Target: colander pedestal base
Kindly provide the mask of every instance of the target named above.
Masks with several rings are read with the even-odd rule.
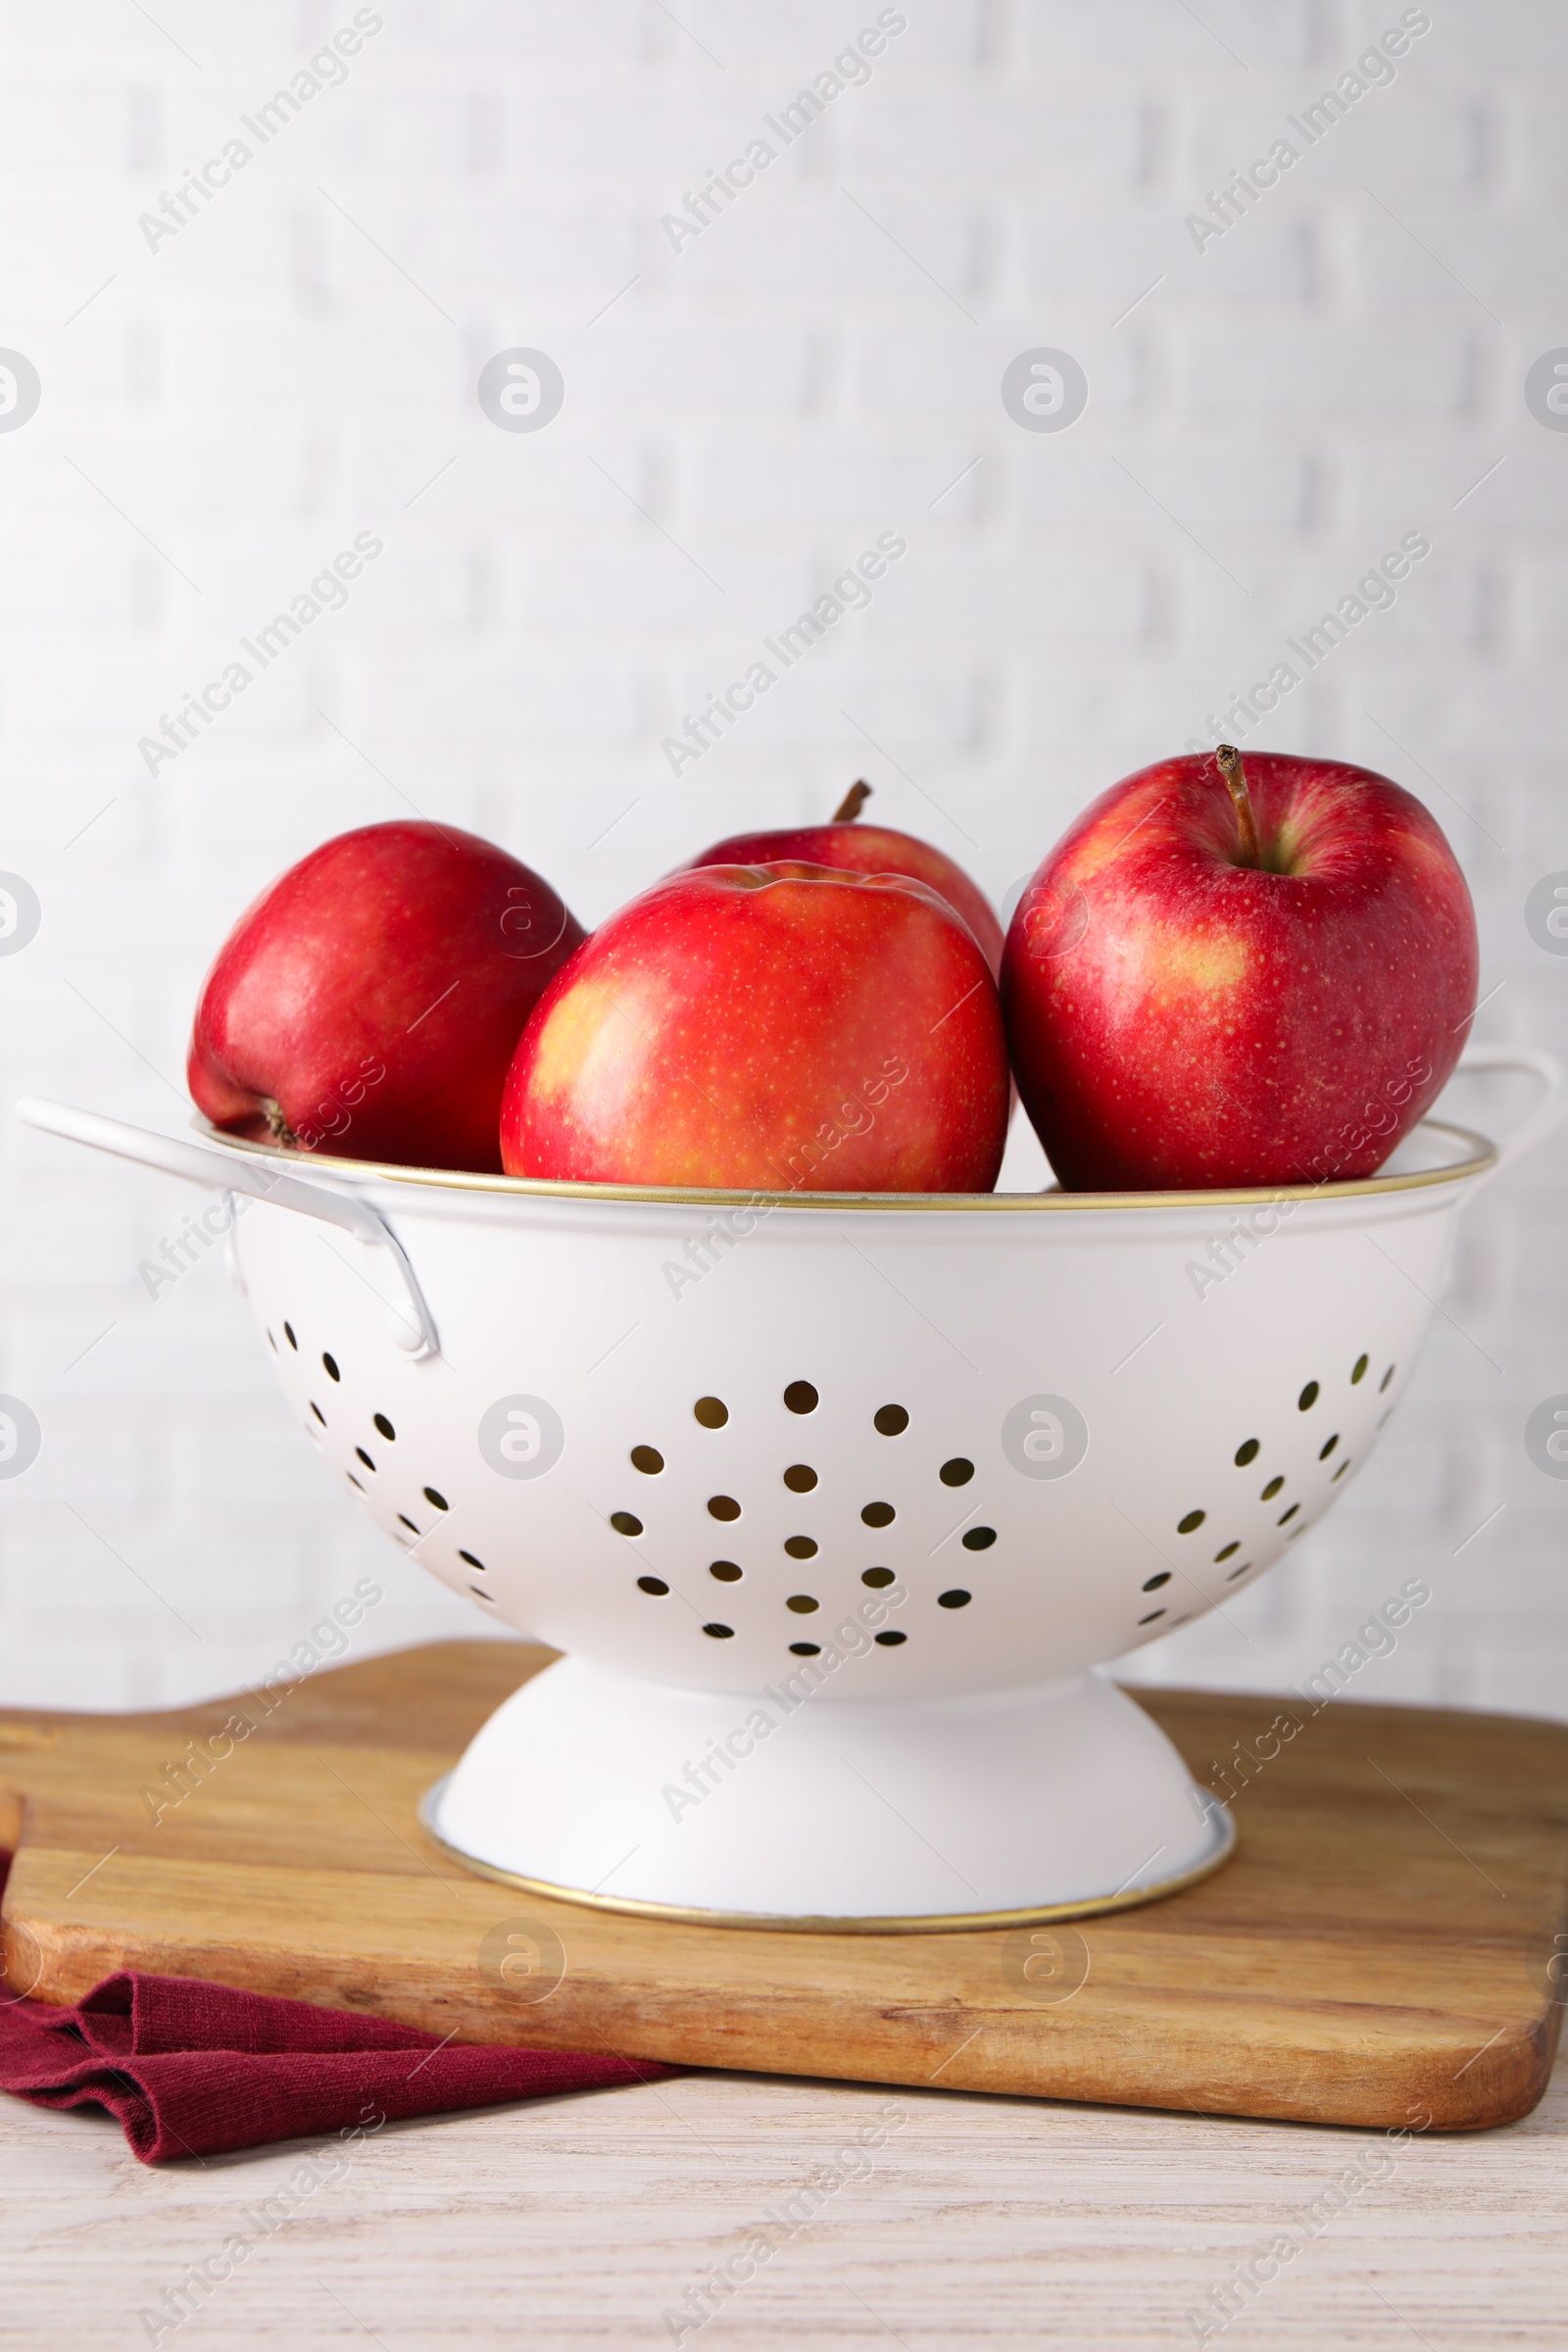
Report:
[[[676,1690],[564,1658],[526,1683],[483,1727],[451,1776],[428,1794],[423,1819],[438,1844],[473,1869],[537,1892],[622,1910],[729,1924],[855,1931],[973,1927],[1082,1915],[1148,1901],[1201,1877],[1225,1859],[1234,1838],[1229,1817],[1197,1789],[1173,1745],[1132,1698],[1099,1673],[1031,1688],[904,1701],[850,1701],[780,1686],[735,1693]]]

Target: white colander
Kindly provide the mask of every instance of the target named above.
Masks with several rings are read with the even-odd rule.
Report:
[[[1445,1282],[1459,1206],[1503,1159],[1469,1131],[1428,1121],[1375,1179],[1308,1190],[1178,1196],[735,1196],[470,1177],[300,1156],[220,1137],[174,1142],[67,1107],[31,1102],[29,1123],[230,1194],[234,1255],[292,1408],[337,1478],[392,1540],[478,1609],[567,1653],[501,1707],[427,1804],[427,1827],[455,1854],[511,1882],[613,1907],[838,1928],[1041,1918],[1151,1898],[1223,1860],[1229,1821],[1200,1798],[1170,1742],[1097,1667],[1186,1623],[1262,1575],[1321,1515],[1365,1459],[1402,1391]],[[1475,1049],[1466,1067],[1529,1069],[1548,1098],[1507,1148],[1514,1159],[1561,1115],[1562,1070],[1530,1050]]]

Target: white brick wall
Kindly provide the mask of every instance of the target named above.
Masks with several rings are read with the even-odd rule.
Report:
[[[1561,294],[1568,17],[1556,0],[1432,0],[1430,32],[1233,228],[1200,255],[1183,219],[1401,14],[1378,0],[904,0],[908,28],[732,209],[675,254],[659,220],[876,17],[872,0],[380,0],[384,28],[177,236],[149,252],[136,220],[354,15],[349,1],[0,3],[0,170],[8,242],[0,339],[38,366],[43,405],[0,449],[0,865],[25,873],[44,905],[38,939],[0,966],[4,1102],[32,1089],[174,1126],[192,998],[211,953],[248,895],[325,833],[418,806],[495,834],[549,873],[587,921],[717,832],[823,812],[863,770],[885,814],[963,855],[999,900],[1094,790],[1186,738],[1406,528],[1430,533],[1432,558],[1252,740],[1367,759],[1427,798],[1468,863],[1485,943],[1483,1035],[1568,1044],[1568,969],[1525,932],[1528,888],[1568,861],[1560,657],[1568,630],[1568,445],[1525,411],[1524,370],[1568,334]],[[115,1705],[171,1701],[257,1675],[367,1567],[387,1586],[366,1644],[480,1629],[358,1520],[289,1425],[240,1301],[209,1259],[154,1304],[135,1272],[189,1206],[181,1189],[29,1136],[0,1125],[0,1386],[30,1400],[47,1434],[36,1468],[0,1491],[0,1700]],[[1419,1379],[1365,1478],[1273,1579],[1141,1660],[1148,1675],[1261,1685],[1309,1673],[1410,1573],[1437,1595],[1356,1691],[1568,1712],[1568,1488],[1538,1473],[1521,1445],[1526,1412],[1568,1385],[1562,1143],[1479,1204]],[[910,540],[875,601],[678,786],[659,754],[665,729],[881,527]],[[384,558],[198,745],[149,780],[136,738],[363,527],[385,539]],[[548,349],[565,371],[566,409],[537,437],[495,431],[472,394],[484,359],[517,341]],[[997,395],[1005,362],[1038,343],[1076,353],[1093,386],[1088,414],[1060,437],[1020,432]]]

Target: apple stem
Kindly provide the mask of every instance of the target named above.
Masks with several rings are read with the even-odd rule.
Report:
[[[1241,863],[1254,868],[1261,863],[1260,847],[1254,813],[1240,751],[1234,745],[1222,744],[1216,747],[1215,760],[1233,801],[1239,818],[1241,837]]]
[[[844,800],[830,821],[835,824],[855,822],[866,801],[871,797],[872,787],[865,780],[858,780],[852,785]]]

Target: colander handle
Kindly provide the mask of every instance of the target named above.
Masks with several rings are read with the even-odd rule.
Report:
[[[1473,1044],[1467,1048],[1452,1076],[1459,1077],[1494,1070],[1534,1076],[1542,1082],[1543,1098],[1500,1146],[1495,1165],[1482,1181],[1490,1181],[1514,1165],[1559,1127],[1568,1111],[1568,1070],[1555,1054],[1533,1046],[1499,1044]]]
[[[17,1102],[17,1115],[29,1126],[220,1192],[239,1193],[257,1200],[297,1211],[349,1233],[366,1248],[382,1278],[373,1285],[384,1299],[391,1333],[398,1347],[417,1359],[439,1352],[434,1322],[401,1244],[375,1208],[361,1199],[296,1177],[264,1160],[220,1152],[199,1143],[165,1136],[73,1106],[27,1098]]]

